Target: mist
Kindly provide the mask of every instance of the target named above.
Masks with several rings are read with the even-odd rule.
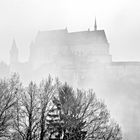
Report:
[[[11,47],[13,38],[16,39],[20,54],[20,60],[24,61],[28,60],[29,54],[29,46],[31,42],[35,37],[39,30],[44,30],[64,28],[67,27],[69,31],[88,30],[88,28],[93,29],[95,16],[97,19],[98,27],[101,29],[105,29],[109,41],[111,45],[110,51],[113,56],[113,61],[121,61],[126,60],[132,61],[132,60],[136,61],[140,60],[139,53],[138,54],[139,46],[139,40],[140,30],[139,26],[140,22],[139,18],[140,16],[139,7],[139,3],[137,0],[133,1],[132,0],[116,1],[109,0],[105,1],[99,0],[98,1],[94,0],[78,0],[74,1],[64,0],[29,0],[0,0],[0,19],[1,17],[0,28],[1,32],[0,33],[1,40],[0,41],[1,50],[0,55],[0,60],[6,61],[6,63],[9,63],[9,51]],[[123,51],[125,53],[125,57],[124,55]]]
[[[125,0],[121,1],[109,0],[105,1],[101,0],[47,0],[0,0],[0,62],[0,77],[7,77],[13,72],[18,72],[22,81],[25,85],[32,80],[38,83],[43,79],[47,78],[49,74],[54,78],[57,77],[62,81],[67,82],[76,89],[76,88],[85,89],[93,89],[99,98],[103,99],[110,111],[112,117],[119,123],[123,130],[124,138],[134,140],[139,139],[140,122],[139,119],[140,113],[139,109],[140,105],[139,101],[140,97],[139,93],[140,91],[140,46],[139,38],[140,34],[140,9],[139,11],[140,2],[136,0]],[[95,49],[93,48],[94,44],[92,36],[96,31],[94,26],[96,17],[97,31],[102,32],[103,29],[108,42],[101,42],[101,46],[95,43]],[[19,53],[10,55],[12,48],[17,49]],[[15,61],[15,55],[17,55],[18,60]],[[86,31],[86,35],[82,35],[80,33],[84,34]],[[99,55],[99,57],[94,57],[95,55]],[[88,32],[91,36],[87,36]]]

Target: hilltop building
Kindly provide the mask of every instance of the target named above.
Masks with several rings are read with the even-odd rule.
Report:
[[[17,48],[15,40],[13,42],[12,49],[11,47],[10,54],[10,61],[11,71],[17,71],[22,74],[25,73],[25,69],[27,70],[28,68],[28,74],[30,72],[33,77],[36,72],[36,76],[45,74],[48,75],[48,73],[53,74],[51,75],[62,77],[67,80],[72,79],[75,81],[79,76],[79,74],[83,77],[80,73],[83,71],[88,70],[95,66],[100,65],[111,64],[112,60],[112,58],[110,54],[109,53],[109,44],[104,30],[97,30],[97,25],[95,20],[94,30],[93,31],[87,30],[88,31],[72,32],[68,32],[67,28],[59,30],[41,31],[38,32],[34,42],[31,43],[30,50],[30,54],[29,61],[25,64],[19,62],[18,59],[18,48]]]
[[[92,88],[97,92],[98,96],[104,98],[108,105],[112,107],[110,109],[116,118],[117,116],[116,120],[120,120],[122,125],[125,129],[124,133],[127,132],[127,139],[138,139],[140,136],[135,130],[140,130],[140,123],[139,118],[135,117],[140,115],[139,109],[140,103],[139,105],[140,79],[140,62],[113,62],[112,57],[109,52],[109,44],[104,30],[99,30],[97,27],[96,19],[95,21],[94,30],[90,30],[77,32],[68,32],[67,28],[59,30],[41,31],[38,32],[34,42],[31,43],[30,48],[30,56],[28,62],[22,63],[18,61],[18,49],[14,40],[10,53],[10,71],[12,72],[16,71],[20,74],[21,78],[25,83],[31,80],[39,80],[39,81],[43,78],[48,77],[49,74],[54,77],[58,76],[61,81],[67,81],[71,85],[75,87],[86,88]],[[129,126],[133,124],[133,127]],[[125,116],[129,116],[128,118]]]
[[[87,83],[85,87],[90,84],[87,82],[93,81],[97,78],[98,80],[107,77],[109,74],[116,78],[121,77],[125,75],[129,75],[139,73],[140,66],[140,62],[112,62],[112,57],[109,52],[109,44],[104,30],[98,30],[96,20],[95,21],[94,30],[90,30],[77,32],[68,32],[68,28],[58,30],[40,31],[38,32],[34,42],[31,43],[30,48],[30,56],[28,62],[24,63],[20,63],[18,60],[18,48],[14,39],[12,47],[10,51],[10,71],[16,71],[26,79],[40,80],[41,79],[48,76],[50,74],[55,77],[58,76],[62,80],[67,81],[73,85],[78,86],[83,86]]]

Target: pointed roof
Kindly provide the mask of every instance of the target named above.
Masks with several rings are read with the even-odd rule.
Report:
[[[15,39],[13,39],[12,47],[10,51],[11,53],[14,52],[18,52],[18,50]]]
[[[60,29],[62,30],[56,30],[42,31],[38,32],[37,37],[36,35],[35,43],[37,46],[44,45],[53,45],[51,46],[56,45],[77,45],[83,44],[98,43],[100,44],[104,43],[108,44],[108,43],[105,32],[104,31],[104,30],[96,30],[90,31],[92,30],[85,31],[73,32],[69,32],[65,29]],[[97,27],[95,28],[97,29]]]
[[[42,31],[38,32],[38,33],[35,40],[36,42],[37,43],[41,43],[39,44],[45,43],[50,44],[54,43],[52,44],[62,45],[64,42],[68,32],[67,29],[67,28],[63,29],[55,30]]]
[[[98,30],[96,31],[85,31],[75,32],[69,33],[68,38],[68,43],[71,45],[86,44],[95,43],[100,43],[98,44],[103,43],[109,44],[108,43],[105,32],[103,31],[105,30]]]

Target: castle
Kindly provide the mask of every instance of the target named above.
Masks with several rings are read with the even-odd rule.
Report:
[[[97,30],[97,25],[95,20],[94,30],[92,31],[91,32],[89,28],[87,31],[73,32],[69,33],[67,29],[67,28],[59,30],[41,31],[39,31],[34,42],[31,43],[30,48],[30,54],[29,61],[25,63],[20,63],[18,60],[18,48],[17,48],[15,40],[13,42],[12,47],[10,51],[10,71],[16,71],[18,72],[25,77],[30,77],[28,76],[36,77],[33,75],[41,75],[39,76],[44,75],[44,76],[50,74],[55,76],[59,76],[61,78],[71,82],[72,83],[76,84],[75,80],[76,81],[78,82],[81,77],[82,79],[86,77],[85,73],[95,67],[96,67],[97,69],[98,65],[102,66],[111,64],[112,60],[112,58],[110,54],[109,53],[109,44],[104,30]]]
[[[14,71],[18,72],[21,76],[23,75],[23,79],[28,80],[26,79],[40,80],[50,74],[55,77],[58,76],[62,80],[67,81],[76,87],[87,87],[90,83],[91,79],[93,81],[97,78],[96,82],[103,77],[108,79],[108,75],[117,78],[127,75],[138,74],[140,69],[140,62],[112,62],[112,57],[109,52],[109,44],[104,30],[98,30],[96,20],[95,18],[94,30],[90,30],[77,32],[68,32],[67,28],[59,30],[41,31],[38,32],[34,42],[31,43],[30,48],[30,56],[28,62],[24,63],[20,63],[18,60],[18,49],[15,40],[13,42],[12,47],[10,51],[10,71]],[[90,82],[85,85],[84,81],[85,83]]]
[[[139,109],[140,105],[139,101],[140,97],[140,62],[113,62],[112,57],[109,52],[109,44],[104,30],[98,30],[97,28],[96,19],[95,21],[94,30],[90,30],[77,32],[68,32],[67,28],[59,30],[41,31],[38,32],[34,42],[31,43],[30,48],[30,56],[28,62],[23,63],[19,62],[18,57],[18,48],[14,39],[10,53],[10,65],[6,67],[3,63],[0,64],[0,68],[5,70],[7,75],[9,69],[9,72],[18,72],[25,83],[30,80],[39,80],[39,81],[43,78],[48,77],[49,74],[54,77],[58,77],[62,81],[66,81],[74,87],[84,88],[93,88],[98,95],[98,97],[104,98],[108,106],[112,106],[109,108],[111,112],[116,118],[116,120],[119,120],[124,132],[127,136],[127,139],[139,139],[140,134],[133,130],[140,130],[140,122],[138,117],[140,113]]]

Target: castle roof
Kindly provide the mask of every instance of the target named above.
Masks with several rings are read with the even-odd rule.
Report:
[[[68,32],[67,29],[59,29],[61,30],[56,30],[42,31],[38,32],[38,33],[36,37],[36,42],[41,43],[41,44],[44,43],[56,45],[76,45],[92,43],[108,43],[104,30],[87,31],[73,32]]]
[[[83,44],[94,43],[108,43],[104,30],[98,30],[94,31],[85,31],[77,32],[69,33],[68,42],[73,45]]]
[[[43,31],[39,31],[37,35],[36,40],[37,43],[41,43],[42,45],[42,43],[53,44],[61,45],[64,44],[64,41],[66,37],[67,31],[62,29],[60,30],[55,30]]]

